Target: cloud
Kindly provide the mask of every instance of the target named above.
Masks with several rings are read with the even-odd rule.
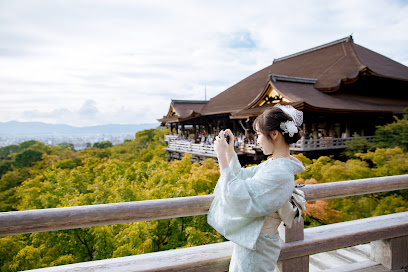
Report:
[[[25,111],[15,120],[20,121],[41,121],[46,123],[59,124],[67,124],[75,126],[87,126],[109,124],[129,124],[152,123],[159,122],[155,119],[162,117],[156,115],[154,107],[150,107],[147,105],[136,108],[126,108],[124,107],[105,109],[92,100],[87,100],[76,109],[58,108],[50,111],[44,110],[39,110]]]
[[[170,2],[151,0],[132,1],[128,0],[109,1],[103,0],[66,1],[36,0],[26,2],[5,0],[0,3],[0,93],[0,121],[42,118],[52,123],[87,124],[101,124],[107,122],[129,123],[152,122],[166,114],[171,99],[202,99],[207,88],[207,98],[211,98],[249,75],[271,64],[274,59],[342,38],[353,33],[356,43],[408,65],[408,16],[408,6],[405,2],[395,1],[390,3],[383,1],[323,1],[319,0],[286,2],[265,0],[245,1],[197,1],[175,0]]]

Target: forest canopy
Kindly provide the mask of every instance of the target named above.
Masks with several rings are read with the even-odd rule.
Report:
[[[165,149],[164,135],[169,131],[158,128],[137,132],[134,140],[113,146],[108,143],[103,142],[83,150],[75,151],[72,145],[66,143],[58,146],[48,146],[36,141],[30,141],[0,149],[0,208],[2,212],[24,210],[74,206],[168,198],[211,194],[219,177],[219,167],[213,159],[207,159],[201,164],[191,162],[191,155],[187,154],[182,160],[169,161]],[[58,231],[0,237],[0,259],[1,271],[14,271],[118,257],[219,242],[226,240],[207,224],[205,216],[188,217]],[[406,119],[398,119],[395,126],[379,128],[378,136],[383,133],[381,129],[394,131],[402,146],[394,146],[395,140],[391,143],[375,142],[376,147],[353,151],[348,160],[342,161],[326,156],[311,160],[303,155],[296,156],[306,166],[306,171],[297,175],[296,183],[310,184],[403,174],[408,174],[408,157],[404,144],[406,135],[398,129],[406,130]],[[308,227],[391,213],[408,211],[408,190],[397,191],[306,203],[305,224]]]

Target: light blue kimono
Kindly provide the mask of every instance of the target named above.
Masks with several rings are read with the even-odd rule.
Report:
[[[209,224],[227,239],[235,243],[231,264],[230,271],[270,271],[262,268],[263,264],[257,263],[267,259],[274,261],[268,267],[274,267],[280,251],[279,235],[260,235],[266,215],[276,212],[290,199],[294,188],[294,175],[304,170],[303,165],[295,159],[280,158],[268,160],[254,167],[242,168],[235,152],[229,166],[223,170],[214,191],[214,199],[210,208],[207,219]],[[275,256],[258,256],[261,254],[265,255],[266,251]],[[257,248],[260,245],[262,249]]]

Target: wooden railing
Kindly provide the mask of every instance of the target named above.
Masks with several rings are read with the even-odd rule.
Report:
[[[357,138],[353,137],[348,137],[346,138],[327,138],[311,139],[307,139],[301,138],[297,143],[290,145],[290,151],[313,151],[322,150],[341,149],[347,147],[347,141],[352,140]],[[165,139],[168,143],[168,145],[165,149],[170,152],[189,153],[195,155],[199,155],[207,157],[211,157],[216,158],[213,145],[200,144],[196,144],[188,142],[178,141],[176,136],[170,135],[165,135]],[[252,144],[240,144],[238,148],[237,147],[237,152],[240,152],[248,154],[254,154],[258,151],[261,152],[259,146]],[[374,137],[372,136],[364,136],[358,138],[369,140],[367,141],[372,141]]]
[[[280,271],[308,271],[308,256],[315,253],[368,242],[373,242],[374,259],[393,269],[399,267],[408,266],[408,251],[402,249],[408,242],[408,212],[400,213],[310,228],[304,231],[302,221],[288,230],[280,226],[281,237],[284,242],[278,265]],[[122,223],[182,217],[206,214],[213,199],[212,195],[120,203],[23,211],[6,212],[0,213],[0,236],[20,234]],[[231,241],[222,243],[113,259],[40,269],[39,271],[71,271],[94,267],[115,271],[115,266],[130,271],[221,271],[227,270],[232,247]],[[301,188],[305,193],[307,201],[319,200],[404,189],[408,189],[408,175],[383,177],[310,185]]]
[[[303,138],[296,143],[291,145],[290,150],[295,151],[313,151],[318,150],[337,149],[346,148],[347,146],[347,141],[355,139],[365,139],[369,141],[373,140],[374,136],[363,136],[358,138],[354,137],[338,138],[329,138],[309,139],[305,139]]]

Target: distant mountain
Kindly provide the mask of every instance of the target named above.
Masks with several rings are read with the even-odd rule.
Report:
[[[96,126],[81,127],[77,127],[61,124],[48,124],[40,122],[25,122],[10,121],[10,122],[0,123],[0,136],[3,135],[72,135],[95,134],[132,134],[142,130],[154,128],[158,127],[161,123],[141,124],[112,124]]]

